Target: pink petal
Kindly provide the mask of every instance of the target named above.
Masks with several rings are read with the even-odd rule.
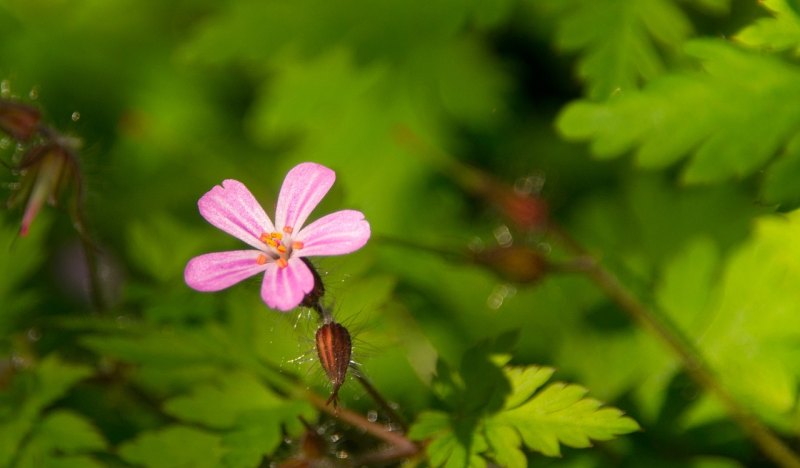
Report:
[[[262,233],[275,231],[273,224],[260,205],[243,183],[229,179],[223,181],[222,186],[217,185],[199,199],[198,204],[200,213],[209,223],[254,247],[261,250],[266,246],[258,239]]]
[[[364,246],[370,237],[371,232],[369,223],[364,219],[363,213],[353,210],[343,210],[324,216],[301,230],[292,240],[303,242],[303,247],[294,251],[292,255],[301,256],[314,256],[337,255],[349,253],[359,249]]]
[[[217,291],[228,287],[265,270],[272,263],[260,264],[257,261],[262,252],[253,250],[240,250],[236,251],[219,252],[206,254],[194,258],[189,261],[184,272],[185,281],[190,287],[199,291]]]
[[[311,213],[328,191],[335,181],[335,172],[324,166],[314,163],[301,163],[290,170],[283,182],[279,195],[276,210],[276,224],[279,228],[290,227],[296,232],[300,230],[303,224]]]
[[[310,292],[314,285],[313,275],[303,261],[299,258],[290,258],[286,267],[281,269],[276,263],[269,263],[263,280],[261,292],[262,298],[269,307],[283,311],[288,311],[299,305],[306,293]]]

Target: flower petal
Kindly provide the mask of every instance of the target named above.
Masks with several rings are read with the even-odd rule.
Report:
[[[299,305],[305,296],[314,287],[314,279],[310,270],[300,258],[290,258],[286,267],[281,269],[276,263],[269,263],[263,280],[261,292],[262,298],[269,307],[283,311],[288,311]]]
[[[265,249],[264,244],[258,239],[263,232],[271,232],[275,230],[273,225],[261,206],[244,184],[235,180],[229,179],[223,181],[221,186],[217,185],[199,199],[198,204],[200,213],[209,223],[254,247],[260,249]]]
[[[216,291],[224,289],[266,269],[271,263],[259,264],[258,259],[262,252],[254,250],[240,250],[236,251],[219,252],[206,254],[195,257],[188,262],[184,272],[185,282],[192,288],[199,291]]]
[[[310,214],[332,186],[335,180],[335,172],[327,167],[314,163],[301,163],[289,171],[281,187],[276,208],[276,226],[280,229],[291,227],[295,232],[299,231]]]
[[[303,242],[303,247],[294,251],[293,255],[302,257],[311,256],[339,255],[349,253],[359,249],[365,245],[371,234],[370,225],[364,218],[363,213],[353,210],[342,210],[325,216],[317,220],[300,231],[292,240]]]

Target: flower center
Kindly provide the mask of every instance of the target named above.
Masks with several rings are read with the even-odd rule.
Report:
[[[279,268],[285,268],[288,264],[288,259],[293,251],[302,249],[304,246],[303,242],[295,241],[291,240],[292,227],[288,226],[283,228],[283,233],[275,231],[270,233],[264,232],[260,235],[259,239],[272,249],[271,256],[273,261],[277,264]],[[260,254],[256,261],[260,265],[265,264],[268,260],[266,255]]]

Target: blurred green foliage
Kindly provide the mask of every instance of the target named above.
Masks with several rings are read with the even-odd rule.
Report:
[[[324,459],[344,465],[383,448],[381,441],[317,409],[307,392],[326,395],[329,388],[312,347],[317,318],[302,308],[287,314],[269,310],[259,298],[257,278],[210,295],[186,287],[182,268],[196,254],[242,247],[198,216],[196,199],[227,177],[243,181],[270,213],[283,177],[297,162],[315,161],[335,169],[338,180],[316,214],[350,207],[365,212],[374,236],[365,249],[344,257],[314,259],[336,319],[351,331],[358,368],[410,424],[409,438],[428,444],[409,464],[443,466],[754,466],[768,459],[715,398],[690,379],[680,360],[581,273],[586,264],[553,233],[567,231],[649,308],[683,336],[737,401],[786,441],[797,437],[800,336],[800,216],[800,115],[795,104],[800,96],[800,15],[795,1],[657,0],[319,1],[4,0],[0,2],[0,99],[30,103],[42,110],[44,124],[83,141],[80,158],[90,256],[75,229],[67,200],[43,209],[26,237],[17,236],[25,203],[0,213],[0,466],[259,466]],[[541,280],[512,285],[491,252],[513,244],[543,258]],[[341,390],[343,407],[397,430],[403,426],[351,378]],[[546,200],[553,225],[521,230],[506,202],[515,191]],[[0,182],[11,198],[27,146],[0,138]],[[86,260],[96,261],[105,305],[92,305]],[[313,434],[324,440],[316,453],[310,449]]]

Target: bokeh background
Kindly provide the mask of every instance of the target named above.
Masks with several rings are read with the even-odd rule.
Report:
[[[528,464],[579,466],[753,466],[768,461],[721,407],[685,375],[677,358],[577,270],[581,261],[553,237],[545,215],[602,261],[644,304],[669,317],[708,360],[727,389],[791,445],[797,446],[798,331],[798,218],[788,214],[797,203],[797,64],[791,28],[800,24],[793,2],[777,0],[784,36],[732,36],[772,15],[754,1],[686,0],[293,1],[7,0],[0,2],[0,98],[36,105],[48,125],[83,142],[79,152],[88,232],[97,252],[105,305],[99,309],[91,304],[82,245],[64,196],[56,208],[44,207],[27,237],[18,237],[24,203],[0,213],[0,466],[264,466],[298,455],[299,413],[322,429],[331,458],[375,446],[374,441],[333,421],[302,401],[274,396],[262,365],[288,373],[323,395],[329,388],[312,348],[316,319],[308,310],[281,314],[261,303],[257,278],[212,295],[191,291],[182,280],[186,261],[203,252],[241,248],[238,241],[208,225],[197,212],[196,199],[225,178],[242,180],[271,213],[283,177],[297,162],[316,161],[337,171],[337,182],[314,216],[343,208],[363,210],[373,229],[372,242],[354,255],[316,260],[335,317],[354,334],[354,357],[377,388],[412,422],[422,411],[443,406],[432,385],[438,360],[457,367],[467,348],[511,330],[520,334],[509,358],[515,364],[553,366],[558,379],[576,382],[637,420],[644,430],[589,450],[566,449],[560,460],[527,451]],[[251,434],[251,451],[235,460],[227,455],[233,423],[214,412],[217,405],[242,412],[256,408],[276,423]],[[1,143],[4,191],[11,199],[23,148],[7,137]],[[552,262],[554,271],[520,273],[498,250],[512,248]],[[386,419],[358,384],[350,380],[341,390],[345,407]],[[522,226],[502,201],[510,193],[532,202],[536,222]],[[664,122],[662,134],[642,128]],[[211,384],[218,393],[192,393]]]

